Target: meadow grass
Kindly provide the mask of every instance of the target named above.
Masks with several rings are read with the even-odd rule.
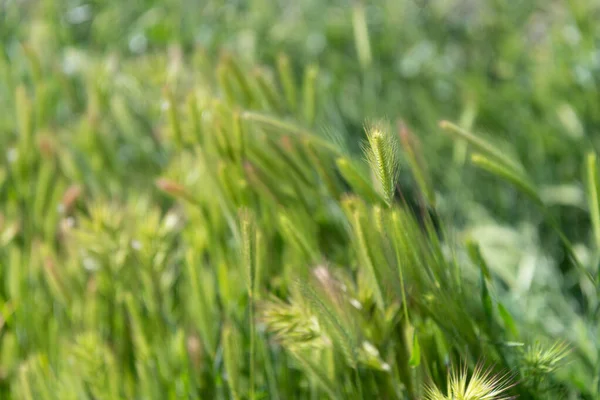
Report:
[[[600,397],[600,344],[598,340],[600,221],[597,156],[600,100],[597,94],[600,72],[598,4],[589,1],[541,2],[383,0],[379,2],[316,1],[117,1],[6,0],[0,8],[0,399],[361,399],[592,399]]]

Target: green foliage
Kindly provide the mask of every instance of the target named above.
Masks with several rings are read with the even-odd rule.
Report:
[[[599,300],[600,222],[597,161],[598,135],[598,4],[582,0],[563,2],[432,1],[330,2],[202,1],[78,2],[61,0],[33,2],[7,1],[0,9],[0,399],[251,399],[390,398],[407,399],[598,398],[600,385]]]

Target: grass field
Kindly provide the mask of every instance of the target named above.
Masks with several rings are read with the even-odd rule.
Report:
[[[399,0],[364,1],[170,0],[0,0],[0,399],[46,400],[179,399],[422,399],[426,400],[549,399],[600,399],[600,179],[597,156],[600,143],[600,5],[599,1]]]

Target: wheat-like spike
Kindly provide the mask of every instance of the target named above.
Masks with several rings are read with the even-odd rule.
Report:
[[[357,362],[356,345],[356,341],[352,334],[332,308],[328,306],[325,302],[310,285],[300,282],[299,286],[302,294],[309,302],[314,310],[318,314],[325,327],[331,328],[330,336],[337,342],[349,363],[351,367],[355,367]]]
[[[120,372],[114,356],[110,349],[101,339],[96,333],[87,333],[81,335],[76,338],[75,343],[70,350],[70,353],[76,362],[75,367],[78,371],[82,380],[84,380],[96,398],[101,399],[112,399],[119,398],[119,390],[118,388]]]
[[[255,358],[255,341],[254,300],[254,295],[256,272],[256,263],[257,259],[256,250],[257,230],[255,224],[255,216],[248,210],[244,209],[240,211],[242,246],[242,256],[246,278],[246,283],[249,300],[248,304],[249,314],[250,346],[250,395],[250,399],[254,400]]]
[[[391,206],[394,195],[396,181],[398,177],[398,168],[399,164],[398,157],[398,146],[388,131],[383,129],[382,125],[375,125],[367,129],[367,134],[369,146],[366,150],[368,161],[379,182],[383,196],[388,206]]]
[[[230,78],[229,68],[223,62],[217,67],[216,72],[219,85],[224,97],[229,104],[235,104],[236,98],[235,89]]]
[[[510,373],[498,375],[494,375],[491,369],[484,369],[482,364],[478,363],[475,367],[469,379],[469,376],[466,365],[458,370],[455,369],[451,371],[448,377],[448,385],[447,394],[445,394],[438,388],[434,386],[428,386],[425,390],[425,400],[508,400],[514,398],[507,394],[508,390],[512,388],[515,384]]]
[[[276,299],[262,303],[260,309],[261,321],[266,325],[267,331],[272,332],[280,343],[292,351],[306,349],[310,349],[314,350],[323,349],[332,343],[322,330],[321,326],[318,322],[317,318],[313,315],[301,304],[294,302],[288,304]]]
[[[240,344],[238,338],[238,334],[234,327],[230,323],[226,323],[223,328],[222,333],[222,343],[224,364],[227,375],[227,382],[233,399],[236,400],[241,398],[239,393],[240,377],[239,368],[238,351]]]
[[[269,80],[266,73],[263,69],[257,68],[253,72],[253,78],[255,79],[259,93],[261,94],[266,108],[270,111],[275,111],[280,113],[284,113],[284,106],[282,98],[277,88],[274,83]]]
[[[527,365],[533,370],[532,372],[548,374],[554,371],[559,367],[570,352],[570,349],[567,343],[562,341],[558,341],[548,348],[539,342],[537,342],[528,349],[525,354],[524,359]]]
[[[255,104],[255,96],[249,82],[247,78],[244,70],[239,64],[237,60],[230,54],[224,54],[223,61],[228,69],[232,79],[236,81],[241,93],[243,104],[249,106]]]

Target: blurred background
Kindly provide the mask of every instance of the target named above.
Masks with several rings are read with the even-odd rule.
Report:
[[[6,116],[0,121],[3,148],[10,148],[15,85],[41,78],[42,71],[54,75],[43,83],[49,95],[44,124],[66,131],[61,136],[77,147],[77,139],[69,127],[87,106],[84,81],[103,87],[118,114],[119,101],[140,117],[135,123],[151,130],[160,118],[161,86],[169,82],[181,85],[204,79],[207,87],[211,85],[212,69],[224,52],[234,53],[244,65],[274,65],[278,54],[286,52],[298,77],[305,65],[319,65],[319,104],[315,126],[322,131],[332,131],[347,139],[348,146],[359,154],[365,121],[381,118],[404,121],[423,143],[436,189],[442,193],[440,209],[463,226],[490,216],[502,223],[529,221],[536,227],[540,216],[514,192],[467,166],[466,146],[447,139],[436,126],[441,119],[451,119],[463,127],[494,138],[500,147],[520,160],[549,202],[557,205],[561,226],[578,241],[585,241],[589,225],[582,210],[585,202],[580,182],[582,174],[581,152],[598,146],[600,53],[598,49],[599,31],[594,22],[599,12],[597,3],[581,0],[504,2],[397,0],[375,2],[323,1],[160,1],[96,2],[3,0],[0,18],[3,68],[0,100]],[[160,156],[122,144],[114,151],[124,156],[127,174],[143,180],[144,168],[160,166]],[[194,70],[211,71],[201,76],[177,75],[183,59]],[[70,96],[51,95],[66,84]],[[561,246],[553,242],[544,245],[554,253]],[[32,71],[30,54],[35,54],[36,70]],[[130,140],[140,134],[132,129]]]
[[[352,139],[350,145],[358,150],[364,121],[384,117],[390,120],[402,119],[422,138],[429,154],[437,186],[447,194],[464,184],[470,189],[477,178],[477,190],[461,190],[461,196],[467,195],[497,211],[497,217],[508,221],[528,214],[509,191],[495,189],[464,168],[465,150],[438,133],[438,120],[451,119],[497,139],[518,157],[539,184],[561,187],[547,187],[550,198],[577,206],[577,187],[565,187],[580,178],[580,163],[576,156],[584,149],[597,146],[598,103],[597,88],[600,63],[595,22],[599,8],[591,1],[543,2],[399,1],[353,3],[348,1],[205,1],[200,4],[186,1],[133,1],[118,5],[111,1],[84,2],[70,1],[2,1],[1,35],[5,75],[2,97],[5,109],[11,110],[13,91],[10,83],[26,74],[28,49],[39,57],[40,68],[53,68],[73,84],[73,107],[83,109],[85,102],[76,83],[100,68],[112,67],[127,85],[142,93],[155,89],[161,77],[149,75],[145,79],[125,73],[134,68],[159,69],[155,64],[176,64],[177,59],[193,60],[194,65],[215,63],[224,52],[233,52],[246,65],[273,65],[279,53],[286,52],[298,74],[304,65],[319,65],[320,102],[318,127],[340,131]],[[56,122],[67,122],[73,113],[57,102],[49,112]],[[128,102],[130,107],[142,107],[160,96],[144,96],[144,102]],[[358,20],[365,24],[368,38],[361,40]]]

